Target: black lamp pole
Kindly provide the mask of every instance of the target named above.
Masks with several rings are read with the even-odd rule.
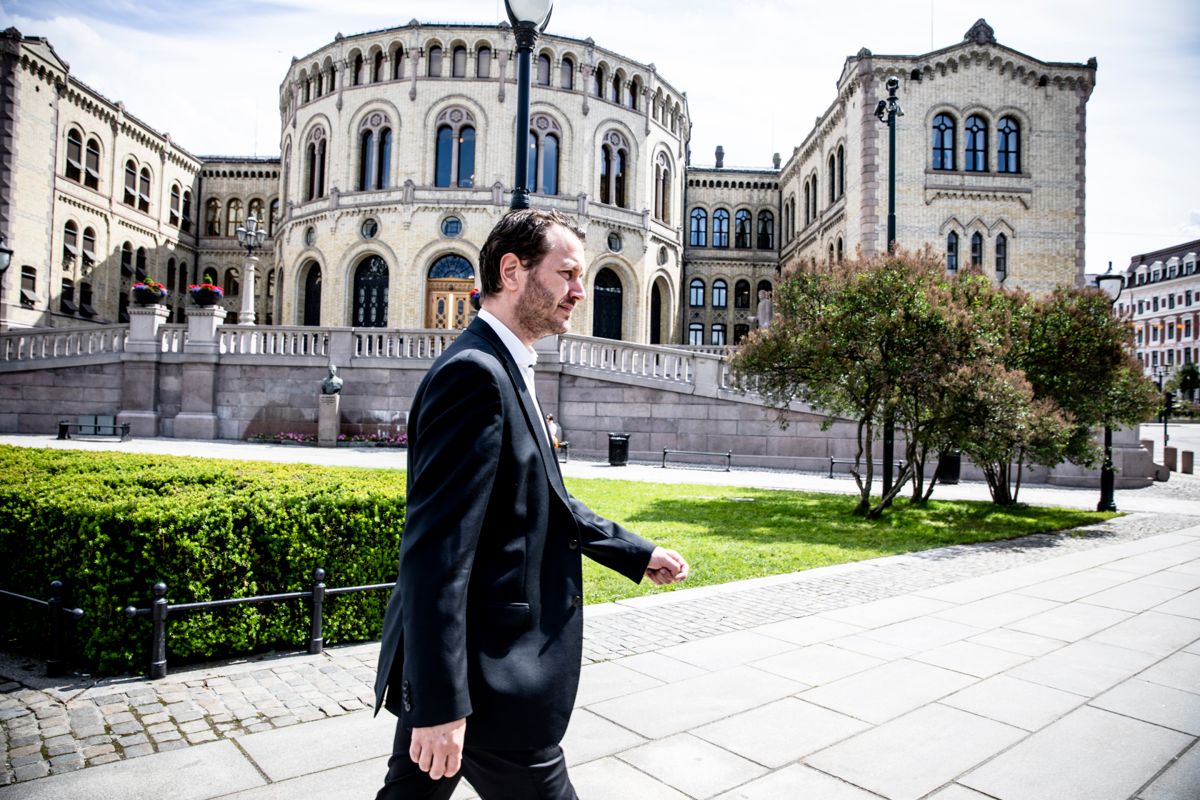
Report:
[[[553,7],[553,0],[505,0],[506,10],[514,31],[517,53],[517,108],[516,129],[515,178],[510,209],[529,209],[529,194],[535,187],[527,186],[528,178],[531,59],[532,50],[539,36],[548,23]]]
[[[890,75],[885,84],[888,91],[887,99],[878,101],[875,113],[880,121],[888,125],[889,133],[889,178],[887,234],[887,251],[890,256],[895,251],[896,237],[896,118],[903,115],[903,111],[898,102],[897,93],[899,86],[899,78]],[[889,407],[885,412],[883,427],[883,480],[882,493],[885,498],[892,489],[894,457],[894,419]]]
[[[0,313],[3,309],[3,280],[11,261],[13,254],[13,250],[6,246],[6,237],[0,233]],[[0,322],[3,322],[3,317],[0,315]]]
[[[1117,508],[1115,502],[1115,472],[1112,460],[1112,426],[1106,421],[1104,432],[1104,457],[1101,473],[1101,494],[1097,510],[1115,512]],[[1111,304],[1115,305],[1123,288],[1123,277],[1119,274],[1113,274],[1111,261],[1107,273],[1097,276],[1096,281],[1097,286],[1104,291],[1109,298]]]

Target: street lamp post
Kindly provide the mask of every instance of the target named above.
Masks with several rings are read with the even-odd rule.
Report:
[[[553,0],[505,0],[506,10],[514,31],[517,53],[517,108],[515,168],[516,172],[510,209],[529,209],[528,195],[535,187],[527,186],[528,180],[531,56],[534,45],[548,23],[553,9]]]
[[[1101,494],[1097,510],[1115,512],[1117,509],[1114,496],[1115,482],[1115,472],[1112,460],[1112,428],[1110,423],[1106,420],[1104,431],[1104,457],[1101,472]],[[1112,266],[1110,261],[1108,273],[1096,276],[1096,284],[1108,296],[1111,305],[1115,305],[1123,289],[1123,277],[1119,274],[1112,273]]]
[[[900,83],[896,76],[889,76],[886,81],[888,96],[886,100],[879,100],[874,113],[881,122],[888,125],[889,133],[889,177],[887,233],[887,251],[890,256],[895,250],[896,234],[896,119],[904,113],[898,101],[897,94]],[[883,431],[883,480],[882,493],[885,498],[892,489],[894,456],[894,419],[890,411],[885,412]]]
[[[257,218],[251,215],[246,221],[244,226],[240,226],[235,230],[239,244],[245,248],[247,253],[244,265],[244,278],[241,290],[241,307],[238,319],[238,325],[254,325],[256,317],[254,306],[255,296],[255,272],[258,260],[253,251],[262,247],[266,237],[266,231],[259,227]]]
[[[0,233],[0,312],[3,312],[3,284],[5,276],[13,255],[13,249],[6,247],[6,237]],[[0,316],[0,329],[3,328],[3,318]]]

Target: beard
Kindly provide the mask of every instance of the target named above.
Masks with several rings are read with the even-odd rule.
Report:
[[[567,322],[559,320],[556,316],[557,309],[564,299],[556,297],[552,291],[540,281],[535,267],[529,274],[529,278],[518,299],[516,311],[516,322],[529,335],[534,338],[541,338],[548,335],[565,333],[568,328]]]

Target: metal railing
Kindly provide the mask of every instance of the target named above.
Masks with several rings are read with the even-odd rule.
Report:
[[[320,654],[324,650],[323,625],[323,607],[325,597],[358,592],[394,588],[395,582],[356,586],[328,588],[324,583],[326,571],[318,567],[314,572],[314,582],[311,590],[198,602],[172,604],[165,598],[169,587],[161,581],[154,584],[152,591],[154,598],[149,608],[126,607],[122,612],[129,618],[150,615],[152,623],[152,628],[148,677],[153,680],[164,678],[167,674],[166,643],[166,623],[171,613],[218,608],[231,606],[301,599],[311,599],[310,634],[308,644],[308,654]]]
[[[707,451],[699,451],[679,450],[664,448],[662,459],[662,468],[667,468],[668,455],[703,456],[707,456],[717,458],[722,458],[726,460],[725,472],[731,471],[732,455],[731,449],[725,452]]]
[[[55,580],[50,583],[48,598],[44,600],[0,589],[0,596],[34,604],[46,608],[48,615],[48,629],[50,640],[50,656],[46,662],[46,676],[57,677],[67,673],[67,664],[64,651],[64,623],[66,619],[77,620],[83,617],[82,609],[65,607],[62,595],[62,581]]]

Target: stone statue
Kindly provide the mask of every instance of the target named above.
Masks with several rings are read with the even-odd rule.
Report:
[[[758,302],[756,316],[757,325],[760,329],[769,327],[773,313],[771,295],[769,291],[759,289],[758,294]]]
[[[327,395],[335,395],[340,393],[343,385],[343,379],[337,376],[337,368],[334,364],[330,364],[328,368],[328,376],[321,382],[321,393]]]

